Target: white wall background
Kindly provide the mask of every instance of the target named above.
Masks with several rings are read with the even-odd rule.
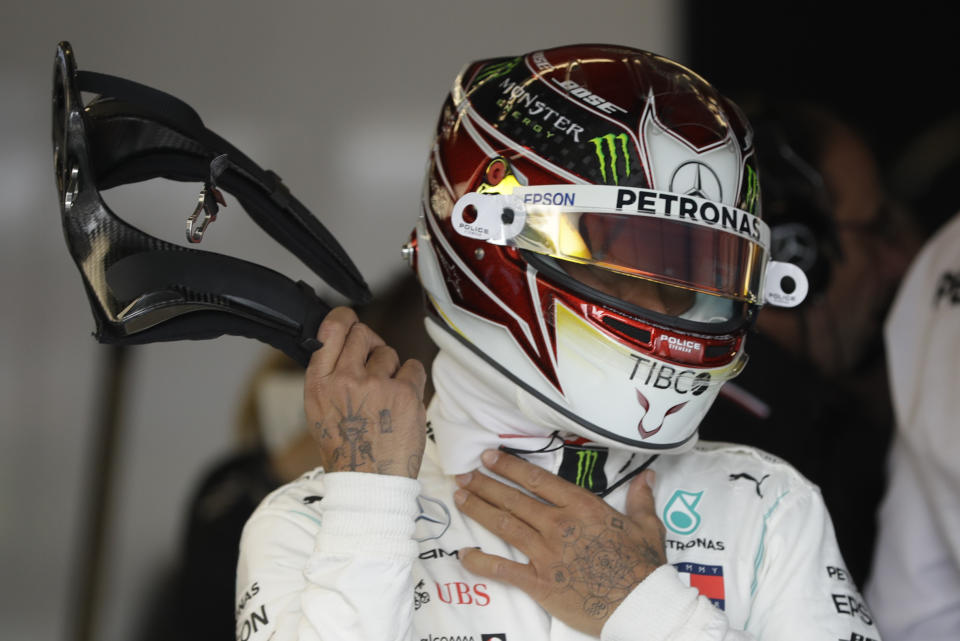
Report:
[[[399,1],[315,2],[192,1],[162,2],[5,1],[0,7],[0,346],[0,615],[3,638],[42,641],[73,637],[68,622],[88,478],[96,396],[106,353],[91,337],[93,325],[79,277],[67,253],[60,230],[50,151],[50,88],[55,45],[61,39],[72,41],[80,68],[124,76],[167,91],[191,103],[208,125],[264,166],[274,169],[341,241],[374,288],[382,288],[400,268],[399,247],[416,221],[421,174],[436,116],[451,79],[467,61],[574,42],[613,42],[653,50],[682,60],[679,8],[668,0],[511,2]],[[226,338],[215,341],[146,346],[133,351],[108,540],[103,604],[93,637],[110,641],[131,638],[156,579],[176,553],[187,495],[208,463],[230,446],[235,408],[245,376],[264,348],[251,340]],[[182,243],[184,220],[194,204],[198,186],[148,184],[108,192],[106,199],[123,216],[166,240]],[[318,279],[270,240],[234,205],[223,211],[201,247],[244,257],[314,283]]]

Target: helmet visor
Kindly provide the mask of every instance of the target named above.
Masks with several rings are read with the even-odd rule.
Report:
[[[564,185],[547,187],[518,187],[509,194],[466,194],[454,209],[454,226],[462,233],[559,259],[592,266],[656,282],[751,303],[759,302],[770,232],[763,222],[748,212],[708,200],[652,190],[613,187]]]

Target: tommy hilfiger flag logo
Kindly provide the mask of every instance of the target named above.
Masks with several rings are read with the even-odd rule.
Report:
[[[698,590],[700,594],[706,597],[717,607],[721,610],[725,610],[725,595],[722,565],[708,565],[686,562],[674,564],[684,582]]]

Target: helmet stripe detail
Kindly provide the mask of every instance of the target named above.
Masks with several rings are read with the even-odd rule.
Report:
[[[437,312],[444,320],[450,328],[451,328],[464,338],[467,338],[466,334],[460,329],[456,325],[446,314],[443,310],[442,306],[436,300],[433,295],[427,292],[427,295],[434,308]]]
[[[464,129],[475,143],[489,158],[493,158],[498,155],[491,145],[479,134],[468,116],[461,119],[461,123]],[[468,107],[467,111],[468,115],[470,111]]]
[[[528,323],[519,316],[485,285],[475,275],[462,261],[459,256],[449,244],[441,230],[437,227],[436,222],[430,212],[428,203],[424,202],[423,207],[426,213],[425,217],[431,229],[432,239],[440,244],[447,256],[468,279],[512,318],[516,321],[524,336],[539,357],[540,351],[534,339]]]
[[[455,199],[456,197],[455,191],[450,183],[445,171],[444,172],[443,164],[439,156],[439,146],[435,144],[433,148],[433,153],[434,165],[451,199]],[[424,193],[423,198],[427,199],[429,198],[428,194]]]
[[[532,298],[532,305],[536,315],[541,335],[546,344],[549,339],[550,335],[547,329],[543,313],[539,288],[537,280],[537,272],[532,266],[528,265],[526,272],[526,277],[530,294]],[[557,363],[555,353],[556,349],[556,345],[545,344],[546,349],[550,363],[555,373],[557,369]],[[565,393],[561,386],[557,386],[560,393]]]

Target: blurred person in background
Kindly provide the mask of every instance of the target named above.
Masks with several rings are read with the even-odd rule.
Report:
[[[882,322],[900,279],[920,243],[921,232],[913,219],[887,196],[876,161],[860,135],[830,112],[814,104],[756,98],[742,101],[755,130],[762,185],[761,197],[764,216],[771,228],[773,258],[798,265],[807,275],[811,290],[806,300],[796,309],[763,308],[749,339],[750,364],[736,380],[726,383],[700,430],[705,438],[749,444],[788,460],[820,488],[831,515],[848,570],[858,585],[863,585],[870,565],[875,534],[875,513],[885,485],[884,465],[892,424],[881,333]]]
[[[240,537],[243,525],[263,498],[282,484],[292,481],[319,463],[317,454],[305,425],[302,395],[303,369],[282,352],[271,350],[251,377],[240,409],[236,449],[212,464],[197,487],[187,509],[185,537],[182,544],[176,593],[177,609],[190,624],[179,630],[179,635],[191,639],[230,639],[233,631],[233,594]]]
[[[937,120],[910,138],[897,155],[890,171],[890,187],[897,198],[908,205],[923,228],[925,237],[931,236],[956,214],[957,208],[956,190],[960,180],[960,113],[953,113]]]
[[[943,213],[949,205],[956,209],[955,186],[960,166],[957,142],[960,138],[960,118],[954,117],[929,129],[904,155],[899,184],[915,186],[905,193],[928,208],[925,213],[934,234],[912,264],[900,288],[884,327],[895,420],[895,431],[889,459],[889,485],[879,512],[879,528],[872,572],[865,588],[884,638],[895,641],[945,641],[960,638],[960,464],[960,213],[944,221]]]

